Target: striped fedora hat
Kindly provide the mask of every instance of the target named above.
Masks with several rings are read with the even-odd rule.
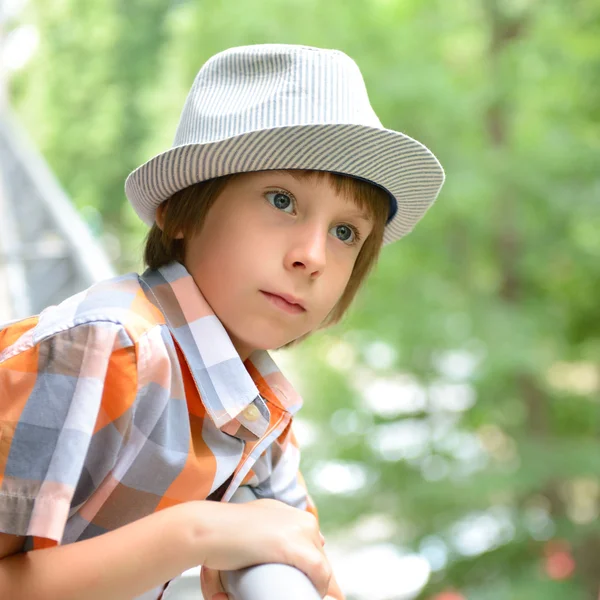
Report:
[[[364,81],[357,64],[341,51],[294,45],[265,44],[231,48],[215,55],[206,62],[197,75],[184,106],[172,148],[154,157],[131,173],[125,183],[126,194],[140,218],[150,226],[154,223],[156,207],[175,192],[195,183],[227,174],[278,169],[299,169],[328,171],[348,175],[372,182],[389,192],[390,213],[383,240],[384,244],[397,240],[411,231],[437,197],[444,180],[444,171],[435,156],[424,145],[404,134],[384,128],[370,105]]]

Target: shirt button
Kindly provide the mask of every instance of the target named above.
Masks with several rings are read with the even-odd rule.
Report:
[[[250,404],[244,410],[242,414],[248,421],[254,421],[259,418],[261,414],[258,408],[254,404]]]

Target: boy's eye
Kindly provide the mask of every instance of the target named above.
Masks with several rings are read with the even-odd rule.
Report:
[[[294,205],[293,200],[290,195],[280,191],[272,191],[265,194],[269,203],[279,210],[290,213],[293,212]]]
[[[336,237],[343,242],[351,245],[357,241],[358,241],[358,236],[355,230],[351,227],[347,225],[337,225],[330,230],[333,234]]]
[[[288,214],[295,214],[295,198],[290,194],[281,190],[277,190],[264,193],[267,201],[275,208]],[[330,233],[335,237],[347,245],[351,246],[357,243],[360,239],[359,232],[351,225],[342,224],[334,226],[330,229]]]

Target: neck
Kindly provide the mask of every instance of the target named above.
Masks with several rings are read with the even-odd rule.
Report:
[[[227,332],[230,338],[235,349],[243,362],[245,362],[249,357],[255,349],[249,345],[242,341],[238,339],[228,331]]]

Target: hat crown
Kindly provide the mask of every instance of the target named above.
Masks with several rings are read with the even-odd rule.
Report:
[[[361,72],[354,60],[341,51],[286,44],[262,44],[228,49],[210,58],[199,71],[185,103],[175,137],[174,146],[198,143],[209,143],[256,130],[298,125],[331,124],[356,124],[379,128],[383,127],[371,106]]]

